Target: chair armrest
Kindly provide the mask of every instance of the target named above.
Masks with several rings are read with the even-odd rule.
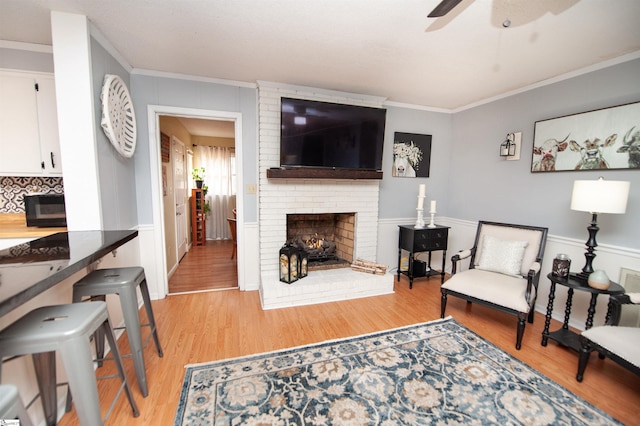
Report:
[[[535,287],[537,293],[539,277],[540,272],[541,268],[541,264],[540,261],[535,261],[530,267],[526,277],[527,279],[527,286],[525,296],[527,303],[530,303],[532,287]]]
[[[624,304],[640,304],[638,300],[640,297],[640,293],[629,293],[625,294],[610,295],[609,299],[609,309],[610,315],[607,321],[606,320],[606,325],[618,325],[621,315],[621,306]]]
[[[626,293],[625,296],[627,296],[629,300],[624,302],[624,303],[639,304],[640,304],[640,293]]]
[[[612,302],[620,305],[625,304],[640,304],[640,293],[627,293],[623,294],[610,295],[610,299]]]
[[[457,256],[459,261],[460,260],[467,258],[472,255],[472,250],[470,249],[465,249],[467,250],[462,250],[455,255],[454,256],[454,257]]]
[[[451,275],[455,274],[457,270],[457,262],[461,260],[465,259],[471,256],[472,252],[472,249],[465,249],[467,250],[462,250],[452,256],[451,260],[452,262],[452,271]]]

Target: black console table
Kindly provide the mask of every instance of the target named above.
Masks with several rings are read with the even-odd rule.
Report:
[[[585,328],[588,329],[593,326],[593,320],[596,308],[597,297],[602,294],[611,295],[624,293],[624,288],[620,285],[614,282],[610,282],[609,288],[605,290],[596,289],[589,286],[585,279],[572,274],[567,278],[560,278],[550,273],[546,276],[551,282],[544,329],[542,335],[542,346],[547,346],[548,339],[552,339],[565,346],[573,349],[579,351],[581,347],[579,340],[579,334],[572,331],[568,327],[572,306],[572,301],[574,290],[585,291],[591,293],[591,296]],[[568,293],[565,311],[565,315],[562,328],[549,333],[550,322],[554,304],[556,283],[568,287]],[[606,317],[608,321],[611,311],[611,306],[609,305]]]
[[[444,283],[446,254],[449,227],[437,225],[433,228],[428,227],[416,229],[414,225],[399,225],[399,232],[398,257],[397,280],[399,282],[401,273],[409,277],[410,289],[412,289],[413,279],[417,277],[427,277],[435,275],[441,275],[441,283]],[[428,261],[423,271],[416,270],[414,256],[420,252],[428,252]],[[440,272],[431,268],[431,251],[442,251],[442,268]],[[408,269],[403,270],[401,266],[402,250],[409,251],[408,262]]]

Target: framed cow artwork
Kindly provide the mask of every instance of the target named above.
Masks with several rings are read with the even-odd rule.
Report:
[[[394,132],[393,157],[393,163],[392,176],[399,177],[429,177],[431,146],[432,136],[428,135],[408,133]]]
[[[584,170],[628,169],[640,170],[640,102],[636,102],[544,120],[535,122],[531,172],[577,171]]]

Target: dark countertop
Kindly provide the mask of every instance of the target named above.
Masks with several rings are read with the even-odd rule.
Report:
[[[61,232],[8,248],[0,251],[0,316],[4,315],[34,297],[55,285],[136,237],[139,231],[132,230],[117,230],[113,231],[77,231]]]

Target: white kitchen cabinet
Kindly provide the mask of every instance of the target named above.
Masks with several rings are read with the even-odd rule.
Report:
[[[0,71],[0,151],[0,175],[9,176],[54,176],[62,174],[56,107],[54,78],[52,74]]]

